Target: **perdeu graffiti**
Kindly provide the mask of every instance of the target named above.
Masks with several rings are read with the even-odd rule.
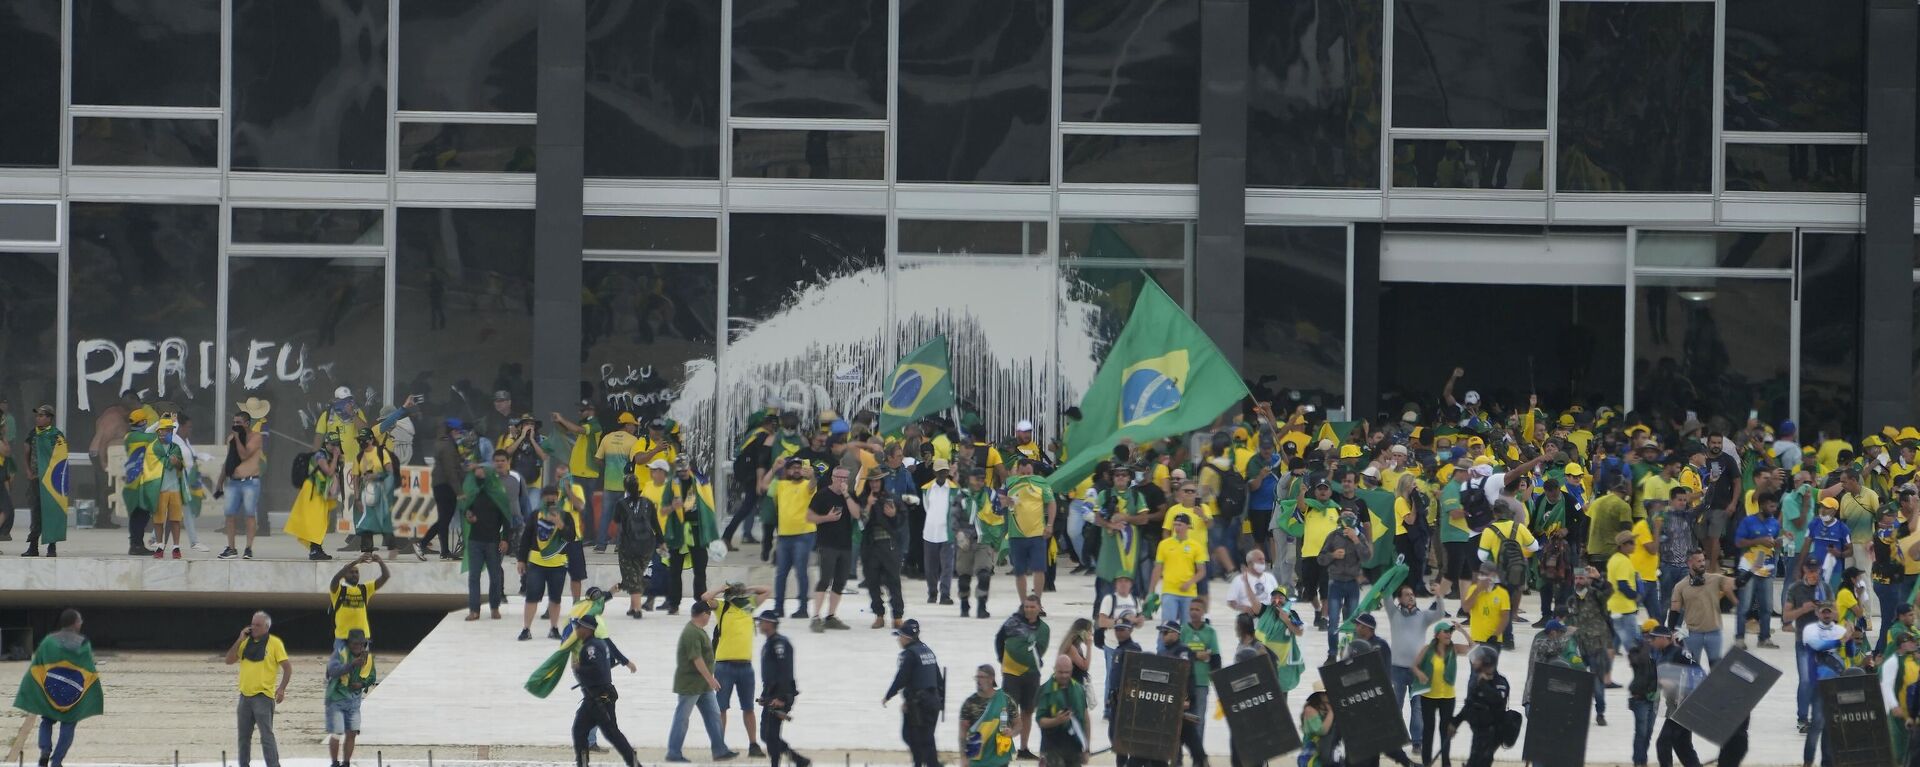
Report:
[[[108,384],[121,395],[132,394],[142,397],[166,398],[177,395],[190,400],[214,387],[217,363],[214,341],[191,343],[179,336],[159,340],[137,339],[121,342],[105,339],[83,339],[75,345],[76,405],[80,411],[91,411],[89,384]],[[320,375],[330,375],[333,363],[314,364],[309,361],[307,345],[252,340],[231,350],[245,355],[227,358],[228,383],[249,391],[256,390],[273,380],[297,385],[306,392]]]

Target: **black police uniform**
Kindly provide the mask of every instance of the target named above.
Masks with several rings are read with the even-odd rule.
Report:
[[[615,707],[618,695],[612,681],[611,670],[616,665],[625,666],[630,662],[609,639],[590,637],[579,648],[574,669],[575,678],[582,693],[582,700],[575,717],[572,729],[572,737],[577,763],[583,767],[589,763],[587,745],[589,733],[597,727],[628,765],[636,765],[636,757],[633,749],[617,725]]]
[[[792,710],[798,693],[794,672],[794,651],[786,636],[775,633],[764,641],[761,660],[762,683],[760,723],[761,739],[765,744],[772,767],[780,767],[782,754],[791,754],[794,763],[799,767],[806,767],[812,762],[791,750],[782,736],[783,723]]]
[[[934,742],[934,728],[944,706],[944,695],[938,662],[933,650],[916,638],[900,652],[896,676],[885,697],[888,701],[898,693],[903,696],[903,739],[913,755],[914,767],[939,767],[938,754]]]
[[[1200,697],[1195,691],[1202,689],[1198,674],[1189,671],[1190,688],[1186,697],[1186,711],[1184,715],[1179,737],[1193,764],[1200,765],[1208,763],[1205,750],[1200,725],[1206,712],[1201,709]],[[1178,641],[1172,644],[1159,643],[1156,654],[1165,657],[1184,659],[1192,663],[1199,663],[1188,646]]]

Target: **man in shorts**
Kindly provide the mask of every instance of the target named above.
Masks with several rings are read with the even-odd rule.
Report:
[[[750,744],[748,755],[757,758],[766,756],[759,742],[759,731],[752,706],[756,700],[754,671],[752,663],[755,622],[752,609],[771,595],[771,588],[734,582],[704,594],[699,598],[714,609],[716,628],[714,642],[715,665],[713,673],[720,685],[717,694],[721,731],[726,730],[730,700],[737,702]]]
[[[1004,489],[1011,509],[1008,522],[1009,558],[1019,595],[1039,598],[1044,588],[1044,576],[1048,563],[1048,543],[1051,539],[1057,506],[1054,492],[1043,477],[1037,476],[1037,462],[1031,459],[1023,459],[1016,464],[1015,475],[1009,479]],[[1032,591],[1028,590],[1028,575],[1034,575]]]
[[[559,627],[568,562],[566,543],[575,540],[578,534],[571,516],[563,512],[558,502],[558,489],[549,487],[543,490],[541,507],[534,518],[525,526],[517,553],[519,574],[522,578],[525,601],[523,629],[518,638],[523,642],[531,639],[530,627],[544,593],[549,605],[547,615],[550,624],[549,639],[562,639]]]
[[[1319,556],[1329,536],[1338,529],[1341,507],[1333,498],[1331,486],[1324,477],[1316,479],[1303,498],[1297,498],[1296,509],[1301,518],[1301,537],[1297,565],[1299,596],[1301,600],[1312,603],[1315,609],[1314,628],[1326,629],[1329,623],[1323,612],[1324,606],[1323,596],[1326,583],[1325,566],[1320,563]],[[1170,620],[1177,622],[1185,616],[1176,614]]]
[[[849,487],[850,471],[844,467],[837,467],[832,470],[829,486],[814,493],[807,512],[807,521],[815,526],[815,549],[820,575],[814,585],[812,631],[818,633],[828,630],[845,630],[851,628],[837,617],[837,609],[851,572],[854,529],[861,516],[861,505],[852,495]]]
[[[351,763],[356,738],[361,728],[361,704],[365,695],[378,681],[367,635],[358,628],[351,630],[344,646],[333,653],[326,667],[325,729],[328,734],[328,747],[332,767],[345,767]]]

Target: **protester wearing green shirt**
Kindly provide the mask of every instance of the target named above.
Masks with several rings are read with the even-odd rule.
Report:
[[[1069,658],[1063,655],[1056,657],[1053,676],[1040,688],[1035,716],[1042,732],[1042,746],[1040,754],[1044,767],[1080,767],[1089,756],[1090,744],[1086,692],[1072,677],[1073,664]]]
[[[712,620],[712,605],[706,601],[696,600],[692,605],[690,622],[683,628],[675,650],[675,668],[672,685],[678,701],[671,723],[666,756],[668,762],[686,762],[682,749],[690,714],[697,707],[710,740],[714,762],[732,758],[738,754],[727,747],[715,692],[720,686],[713,672],[715,660],[714,649],[708,638],[708,627]]]

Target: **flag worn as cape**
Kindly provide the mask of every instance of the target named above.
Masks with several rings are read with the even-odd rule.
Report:
[[[470,473],[464,482],[457,505],[463,540],[470,540],[471,524],[467,521],[465,512],[483,491],[493,502],[502,514],[512,514],[516,506],[509,501],[497,475],[489,471],[485,482],[479,481]],[[466,545],[462,556],[460,571],[464,573],[472,566],[476,550],[474,546]]]
[[[711,484],[696,475],[695,490],[688,498],[693,507],[668,514],[664,531],[669,550],[685,552],[694,547],[704,548],[718,537],[718,523],[714,508]],[[687,513],[696,515],[697,529],[691,541],[687,539],[685,519]],[[687,566],[692,566],[690,557]]]
[[[581,644],[573,625],[583,616],[592,615],[598,618],[604,609],[605,595],[597,592],[594,597],[575,604],[570,608],[568,628],[558,649],[538,666],[523,685],[524,689],[539,698],[546,698],[552,693],[569,668],[570,660]],[[610,635],[610,629],[602,623],[595,630],[596,638]]]
[[[984,709],[969,735],[966,747],[968,752],[966,762],[975,767],[1004,767],[1013,759],[1013,740],[1002,726],[1002,719],[1009,699],[1004,691],[996,690]]]
[[[882,435],[898,435],[904,426],[927,415],[952,407],[955,402],[947,340],[945,336],[937,336],[905,355],[887,378],[883,390],[886,394],[881,408],[879,426]]]
[[[1281,644],[1285,645],[1284,656],[1275,655],[1277,677],[1283,691],[1290,691],[1297,686],[1305,667],[1298,640],[1286,626],[1287,617],[1281,611],[1270,608],[1262,612],[1256,619],[1255,631],[1256,639],[1272,650],[1278,651]]]
[[[67,516],[69,504],[68,463],[69,448],[65,436],[56,428],[50,426],[44,429],[36,429],[32,436],[32,447],[35,463],[41,473],[36,477],[37,499],[34,509],[41,522],[41,541],[48,544],[61,542],[67,539]]]
[[[129,509],[140,509],[151,510],[156,509],[163,467],[153,451],[158,436],[150,432],[136,430],[128,433],[125,439],[126,458],[123,470],[123,500]]]
[[[1067,453],[1074,456],[1048,476],[1055,492],[1070,492],[1124,438],[1140,444],[1205,426],[1249,395],[1245,384],[1214,343],[1154,281],[1146,280],[1128,321],[1079,405],[1083,417],[1073,430]]]
[[[1078,739],[1083,749],[1090,749],[1091,741],[1081,722],[1087,721],[1087,697],[1083,687],[1077,682],[1069,680],[1063,689],[1053,677],[1044,682],[1039,694],[1036,716],[1052,717],[1069,710],[1068,730]]]
[[[283,531],[305,544],[318,544],[324,540],[329,514],[336,503],[328,494],[330,479],[318,470],[316,457],[308,476],[294,502],[286,522],[283,527]]]
[[[1411,695],[1423,695],[1432,689],[1431,681],[1437,677],[1443,677],[1451,684],[1456,680],[1455,672],[1457,661],[1457,654],[1451,649],[1452,645],[1449,639],[1449,651],[1442,653],[1434,653],[1432,642],[1425,645],[1416,658],[1415,667],[1427,676],[1428,681],[1423,683],[1416,678],[1410,690]]]
[[[83,638],[57,633],[44,638],[40,643],[20,684],[14,703],[15,708],[59,722],[78,722],[103,712],[103,692],[97,674],[90,642]],[[78,644],[68,644],[76,638]]]

